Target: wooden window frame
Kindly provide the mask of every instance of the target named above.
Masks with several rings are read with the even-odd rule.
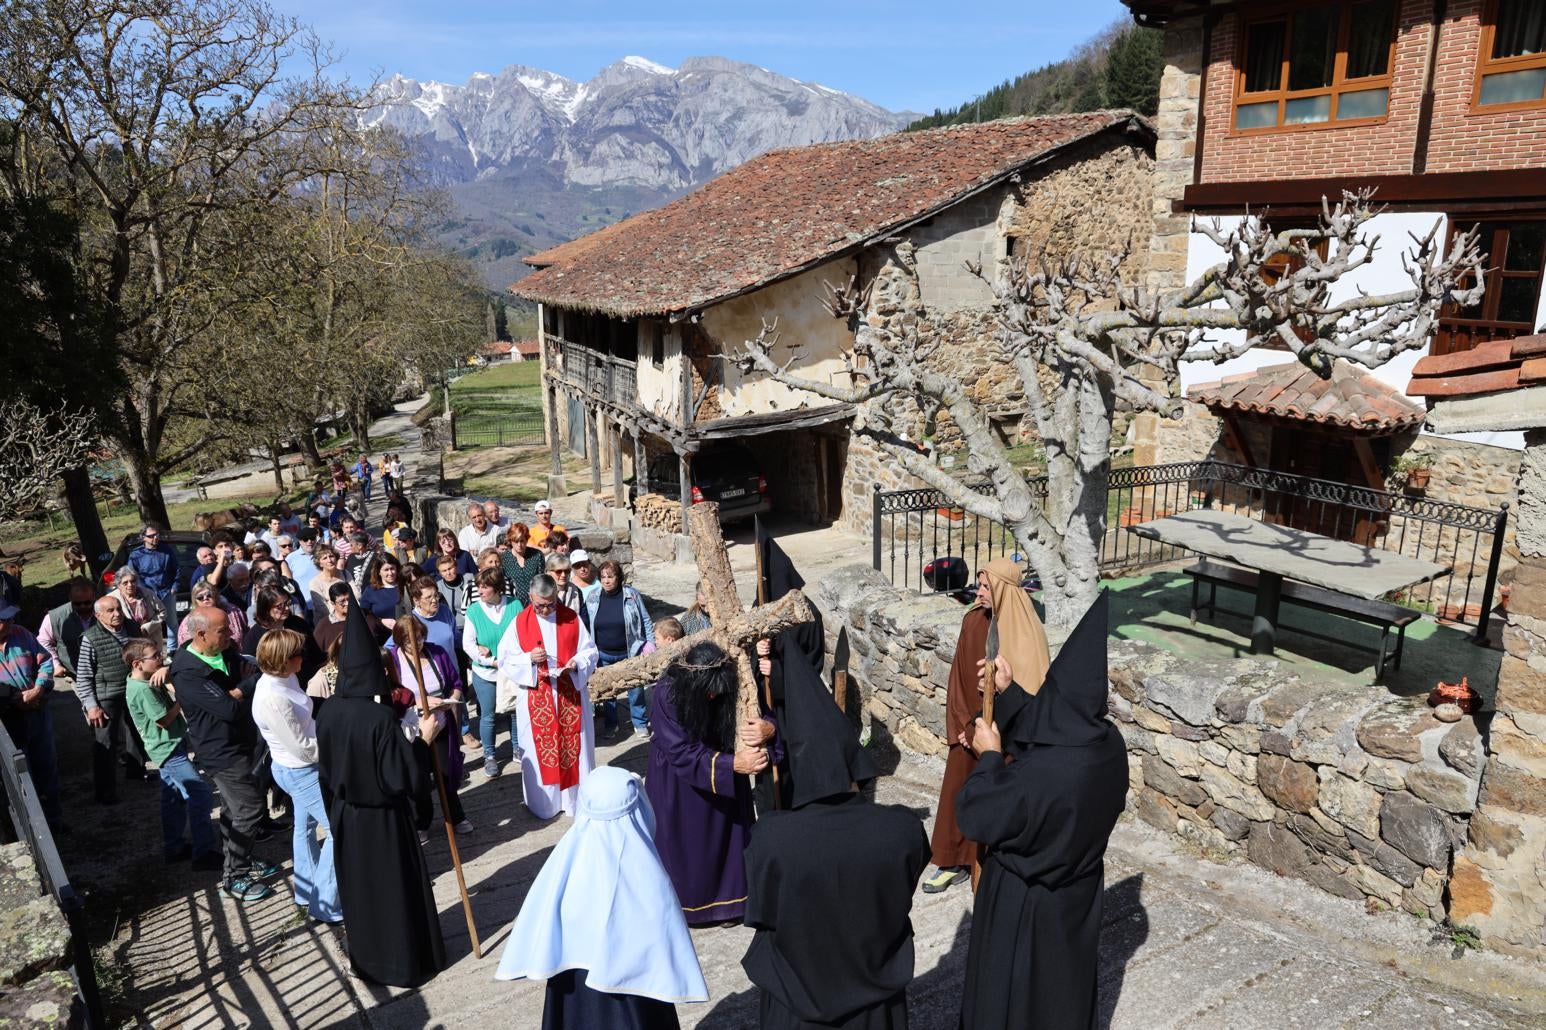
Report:
[[[1487,342],[1533,334],[1537,328],[1533,319],[1528,323],[1503,323],[1495,316],[1502,297],[1501,281],[1510,278],[1535,278],[1535,311],[1539,313],[1542,288],[1546,281],[1546,259],[1535,272],[1509,270],[1505,268],[1506,258],[1497,261],[1499,232],[1504,232],[1509,223],[1546,221],[1546,214],[1452,214],[1448,215],[1446,249],[1451,245],[1462,224],[1499,223],[1491,240],[1478,241],[1487,254],[1486,283],[1487,289],[1483,299],[1483,318],[1460,318],[1441,312],[1430,352],[1435,355],[1463,352]],[[1458,343],[1458,337],[1466,337],[1464,345]]]
[[[1546,67],[1546,52],[1501,59],[1494,59],[1490,56],[1494,48],[1499,9],[1502,0],[1485,0],[1481,14],[1480,37],[1471,103],[1471,114],[1489,114],[1546,108],[1546,90],[1539,99],[1500,104],[1482,105],[1480,99],[1484,77],[1495,74],[1536,69]]]
[[[1401,1],[1396,0],[1386,70],[1383,75],[1348,79],[1345,74],[1348,55],[1347,48],[1353,8],[1362,0],[1323,0],[1319,3],[1283,5],[1247,15],[1241,13],[1230,124],[1230,134],[1246,136],[1364,126],[1383,123],[1389,119],[1401,19]],[[1328,6],[1339,8],[1338,38],[1331,85],[1308,90],[1288,90],[1295,16],[1305,10]],[[1283,55],[1277,89],[1252,93],[1245,90],[1250,31],[1256,24],[1282,20],[1285,24]],[[1381,88],[1387,90],[1386,113],[1374,117],[1340,120],[1336,116],[1341,94]],[[1287,101],[1329,95],[1332,105],[1326,121],[1286,125],[1282,122]],[[1236,127],[1240,106],[1277,101],[1277,124],[1252,128]]]
[[[1296,255],[1283,253],[1273,256],[1263,267],[1263,278],[1270,284],[1276,282],[1279,276],[1296,271],[1304,266],[1303,260]],[[1274,220],[1264,219],[1269,230],[1275,233],[1296,229],[1319,229],[1321,218],[1317,217],[1285,217]],[[1312,247],[1323,261],[1329,255],[1329,237],[1321,237]],[[1273,340],[1260,345],[1261,349],[1288,352],[1289,348],[1279,341]],[[1314,336],[1305,329],[1296,328],[1295,333],[1306,343],[1310,343]]]

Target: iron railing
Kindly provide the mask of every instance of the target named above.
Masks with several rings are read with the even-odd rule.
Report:
[[[1111,469],[1106,480],[1106,527],[1099,550],[1102,573],[1114,575],[1183,559],[1187,551],[1130,533],[1129,527],[1184,510],[1213,507],[1265,522],[1281,524],[1441,564],[1453,570],[1451,575],[1398,594],[1393,600],[1452,622],[1476,627],[1477,640],[1486,637],[1507,528],[1508,508],[1488,509],[1215,461],[1201,461]],[[936,489],[881,490],[876,487],[872,515],[872,565],[898,585],[922,591],[939,588],[937,579],[924,571],[937,557],[960,557],[972,573],[992,558],[1016,552],[1015,542],[1007,527],[969,515]],[[1046,480],[1030,479],[1032,490],[1045,501]]]
[[[540,409],[507,414],[457,416],[451,419],[452,449],[463,449],[484,446],[536,446],[546,442],[545,419]]]
[[[83,899],[71,885],[47,822],[23,752],[17,747],[4,727],[0,725],[0,777],[3,781],[10,824],[19,840],[27,845],[44,886],[65,916],[71,939],[71,975],[82,1006],[85,1024],[89,1028],[104,1027],[106,1020],[94,967],[94,959],[87,931]]]

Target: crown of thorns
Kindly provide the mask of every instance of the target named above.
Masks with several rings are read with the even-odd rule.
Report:
[[[724,653],[720,660],[701,664],[684,661],[672,662],[673,667],[681,670],[690,672],[709,671],[721,668],[733,660],[729,653]]]

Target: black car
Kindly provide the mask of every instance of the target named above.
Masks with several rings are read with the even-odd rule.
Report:
[[[723,444],[705,448],[690,460],[692,503],[718,502],[722,524],[771,511],[769,487],[756,458],[748,448],[734,444]],[[654,458],[650,465],[650,490],[668,498],[680,499],[677,458],[668,454]]]
[[[176,611],[179,619],[188,612],[191,604],[189,572],[197,567],[196,555],[198,548],[206,544],[205,533],[198,531],[162,531],[161,540],[174,548],[178,559],[179,579],[176,596]],[[114,553],[100,579],[100,590],[104,593],[113,589],[116,571],[127,564],[129,553],[142,544],[140,534],[136,532],[126,536]]]

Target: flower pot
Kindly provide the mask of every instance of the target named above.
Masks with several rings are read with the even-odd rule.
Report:
[[[958,522],[963,520],[965,515],[964,509],[956,508],[939,507],[936,511],[937,516],[953,522]]]
[[[1426,490],[1430,482],[1431,468],[1415,468],[1408,473],[1406,486],[1409,490],[1420,491]]]
[[[1469,687],[1467,676],[1463,676],[1459,683],[1447,683],[1440,681],[1429,695],[1428,703],[1432,708],[1447,703],[1455,704],[1465,713],[1469,714],[1480,708],[1481,700],[1475,689]]]

